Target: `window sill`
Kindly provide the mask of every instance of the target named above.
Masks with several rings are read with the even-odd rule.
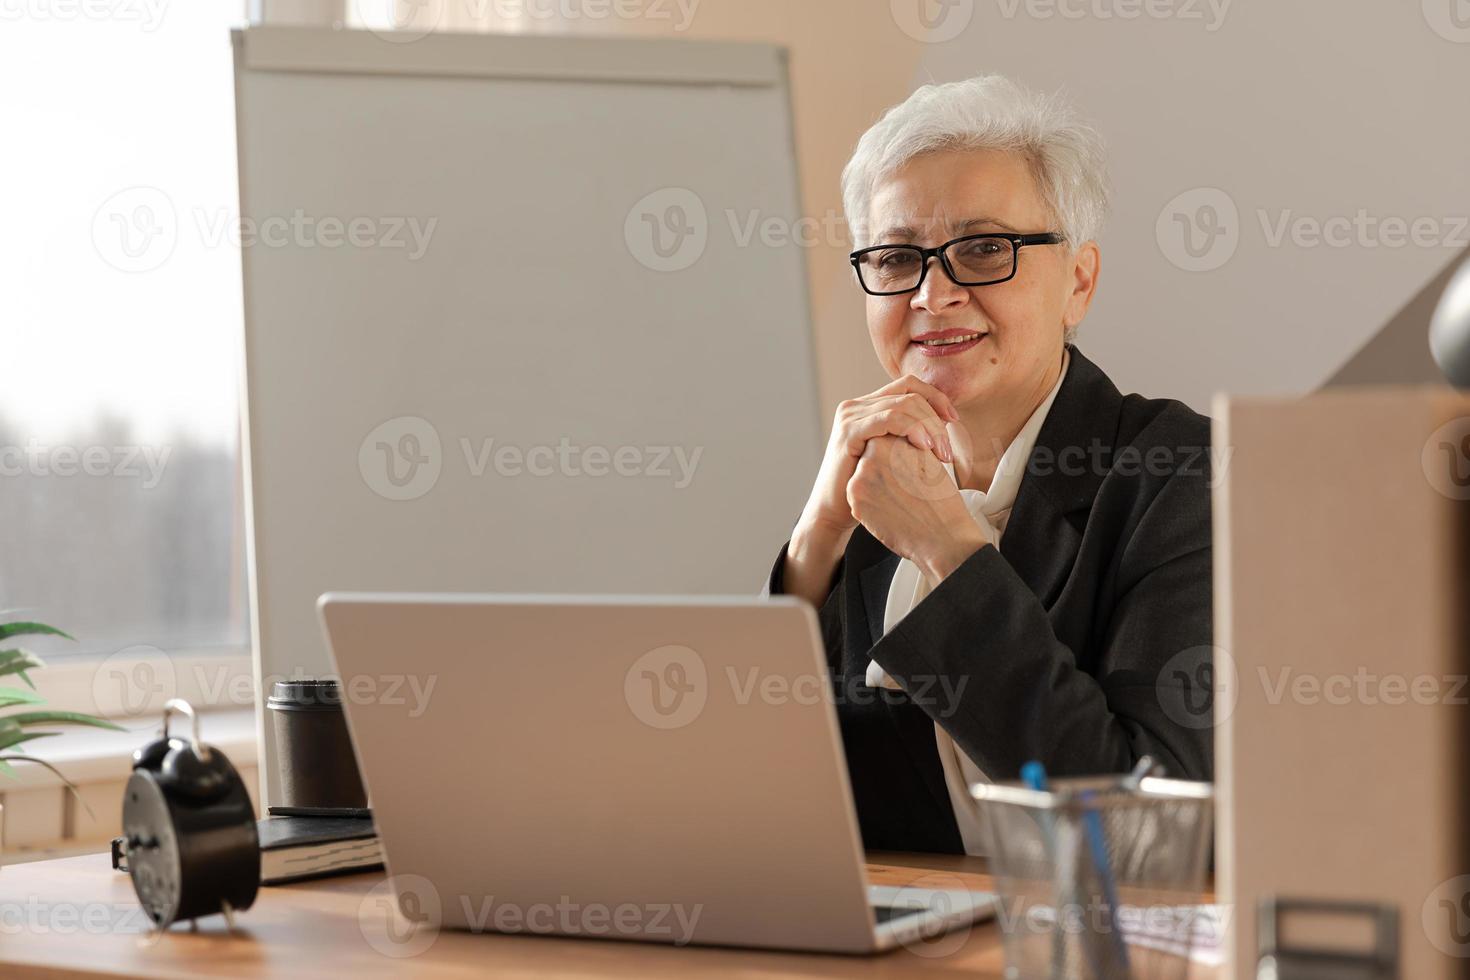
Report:
[[[77,784],[126,779],[131,771],[131,756],[135,750],[161,734],[160,722],[136,720],[120,722],[127,730],[120,732],[91,728],[69,728],[57,736],[24,744],[18,748],[57,767],[66,778]],[[202,713],[201,734],[204,742],[223,751],[236,768],[256,767],[258,748],[253,708],[231,708]],[[0,791],[11,792],[59,785],[56,775],[42,766],[22,762],[15,764],[16,779],[0,779]],[[174,734],[187,734],[187,718],[174,723]]]

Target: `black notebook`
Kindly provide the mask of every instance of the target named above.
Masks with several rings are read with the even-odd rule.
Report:
[[[268,885],[374,869],[384,865],[381,848],[372,820],[356,818],[310,816],[271,816],[257,822],[261,849],[261,883]]]

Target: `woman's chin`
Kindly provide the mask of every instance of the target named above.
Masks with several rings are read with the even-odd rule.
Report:
[[[995,370],[987,358],[978,355],[976,349],[957,356],[940,358],[929,357],[921,354],[910,354],[903,364],[905,371],[936,387],[958,406],[975,399],[986,385],[986,375]]]

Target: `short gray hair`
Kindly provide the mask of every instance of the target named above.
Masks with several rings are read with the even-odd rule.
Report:
[[[875,187],[910,160],[926,152],[951,149],[988,149],[1018,153],[1027,160],[1041,195],[1056,218],[1071,250],[1097,237],[1109,207],[1104,142],[1060,94],[1040,95],[1001,75],[982,75],[967,80],[922,86],[902,103],[892,107],[864,134],[842,174],[844,209],[855,247],[867,246],[869,210]]]

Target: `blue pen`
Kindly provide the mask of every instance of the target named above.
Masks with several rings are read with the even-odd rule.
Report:
[[[1096,795],[1093,790],[1084,790],[1079,793],[1079,799],[1084,809],[1084,820],[1090,847],[1103,889],[1107,908],[1105,924],[1111,935],[1124,977],[1129,976],[1131,968],[1126,943],[1117,920],[1118,900],[1109,860],[1101,821],[1096,809],[1091,805]]]
[[[1066,941],[1062,919],[1065,887],[1058,887],[1057,901],[1052,946],[1052,977],[1057,978],[1064,977],[1066,970]],[[1021,772],[1022,781],[1030,788],[1039,792],[1049,792],[1049,785],[1044,766],[1038,761],[1029,761],[1023,765]],[[1058,865],[1057,845],[1053,819],[1050,811],[1043,811],[1038,818],[1043,834],[1047,852],[1056,872],[1063,870]]]

